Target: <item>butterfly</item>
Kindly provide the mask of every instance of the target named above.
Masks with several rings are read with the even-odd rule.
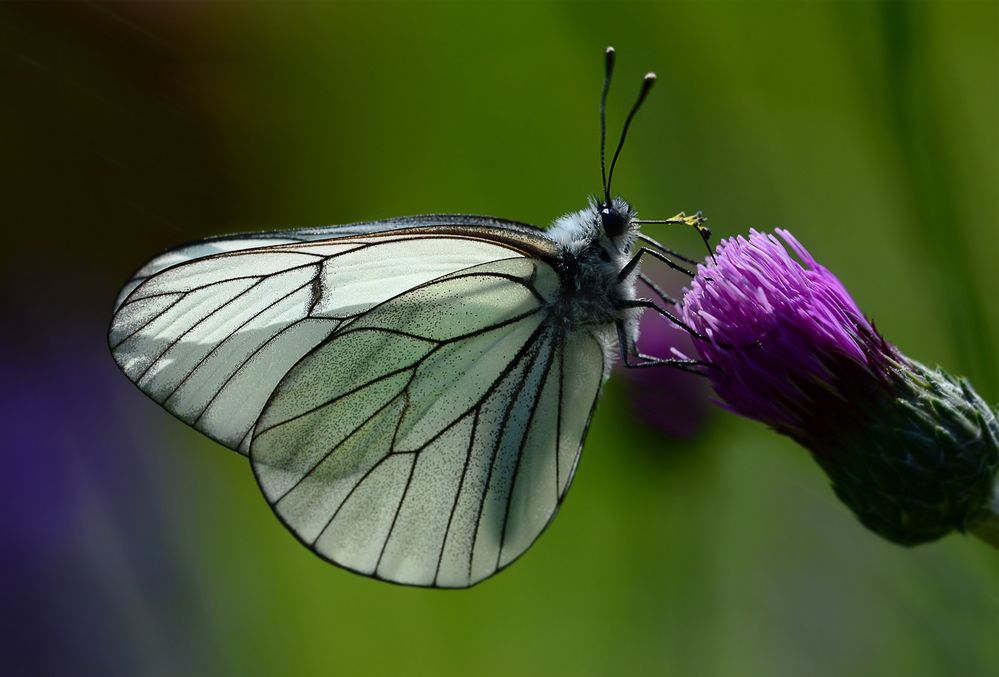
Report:
[[[696,227],[708,239],[701,215],[641,222],[628,202],[610,195],[613,172],[631,121],[656,78],[648,73],[624,125],[608,175],[604,158],[606,103],[615,51],[608,47],[600,109],[603,198],[556,220],[549,229],[492,217],[461,215],[414,216],[338,226],[214,237],[168,250],[142,266],[119,292],[109,332],[111,355],[128,378],[169,412],[221,444],[247,456],[265,498],[288,530],[321,557],[358,573],[401,584],[465,588],[491,576],[521,556],[552,520],[573,478],[592,413],[617,353],[629,367],[669,365],[696,371],[697,360],[652,358],[637,352],[637,314],[651,308],[679,326],[686,326],[663,306],[636,296],[636,280],[644,280],[663,302],[674,302],[639,271],[640,258],[647,255],[681,271],[678,254],[639,232],[642,223],[677,223]],[[651,246],[632,252],[638,238]]]

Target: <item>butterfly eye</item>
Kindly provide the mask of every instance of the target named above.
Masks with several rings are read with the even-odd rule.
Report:
[[[623,234],[626,228],[625,217],[617,210],[607,205],[603,205],[600,210],[600,217],[603,228],[608,237],[614,238]]]

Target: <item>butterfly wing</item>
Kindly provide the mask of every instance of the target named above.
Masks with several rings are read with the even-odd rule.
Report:
[[[374,221],[322,227],[245,233],[211,237],[175,247],[154,257],[133,274],[120,291],[113,308],[117,310],[133,290],[153,275],[170,267],[212,255],[272,246],[286,245],[413,229],[439,230],[445,228],[474,229],[522,234],[536,245],[543,245],[537,228],[528,224],[485,216],[453,214],[410,216]]]
[[[350,569],[395,582],[446,587],[466,587],[495,573],[522,553],[549,523],[568,487],[606,369],[600,342],[587,331],[574,332],[548,312],[560,294],[553,243],[531,226],[487,218],[444,215],[323,229],[220,238],[179,248],[147,263],[120,296],[109,335],[113,356],[126,374],[146,393],[184,421],[231,448],[249,454],[264,493],[286,525],[321,556]]]
[[[114,359],[131,380],[174,415],[228,447],[246,453],[253,425],[268,397],[293,364],[342,326],[381,302],[429,280],[488,261],[531,252],[543,256],[548,240],[513,223],[509,229],[476,225],[448,225],[446,217],[432,217],[445,225],[434,226],[411,219],[349,227],[225,238],[187,246],[153,260],[116,309],[108,335]],[[332,232],[348,236],[308,240]]]
[[[302,542],[329,561],[364,574],[403,584],[463,588],[490,576],[523,553],[552,519],[568,487],[604,375],[604,354],[600,342],[587,331],[572,331],[551,311],[562,286],[557,272],[541,259],[514,256],[467,268],[411,288],[340,327],[294,366],[278,385],[257,422],[250,453],[256,476],[275,512]]]

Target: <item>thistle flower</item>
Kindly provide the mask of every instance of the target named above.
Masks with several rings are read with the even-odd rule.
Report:
[[[993,412],[966,381],[926,367],[904,355],[880,335],[836,277],[816,261],[789,232],[776,231],[802,261],[794,260],[775,236],[757,232],[720,242],[715,260],[702,264],[684,296],[683,319],[710,340],[694,342],[701,358],[714,366],[707,371],[715,391],[729,410],[763,422],[807,447],[831,480],[836,493],[867,527],[893,542],[911,545],[939,538],[952,530],[972,530],[999,548],[999,507],[993,494],[999,457],[999,425]]]

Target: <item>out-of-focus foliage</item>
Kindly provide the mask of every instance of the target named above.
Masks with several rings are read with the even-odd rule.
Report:
[[[104,347],[103,330],[117,286],[147,257],[169,245],[218,232],[321,224],[433,211],[486,213],[539,223],[579,207],[599,186],[597,107],[603,46],[616,45],[619,69],[608,106],[613,137],[647,69],[660,79],[634,126],[616,176],[616,189],[650,219],[703,208],[717,236],[783,224],[800,237],[909,356],[969,377],[988,401],[999,401],[999,304],[994,303],[999,201],[999,10],[995,3],[212,3],[0,5],[3,271],[4,491],[3,659],[18,669],[80,674],[447,674],[906,675],[985,674],[997,666],[997,555],[960,536],[911,550],[883,542],[854,523],[805,452],[756,424],[714,411],[697,438],[677,443],[638,423],[615,379],[606,388],[570,498],[550,530],[516,566],[468,592],[441,592],[393,587],[336,570],[299,546],[268,510],[244,461],[172,420],[119,375]],[[697,236],[663,229],[654,236],[699,255]]]

